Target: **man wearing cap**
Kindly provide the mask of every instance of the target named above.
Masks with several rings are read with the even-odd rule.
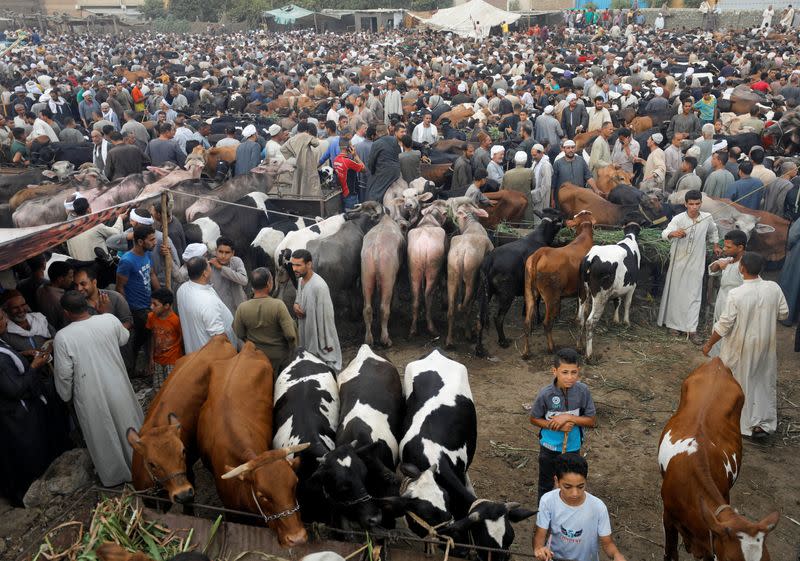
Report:
[[[589,117],[588,113],[583,103],[579,103],[576,94],[571,93],[566,96],[567,106],[563,110],[561,124],[566,138],[570,139],[574,139],[575,134],[588,130]]]
[[[284,132],[280,125],[274,123],[269,127],[268,132],[270,136],[266,143],[265,150],[265,162],[280,161],[284,161],[285,158],[281,152],[281,140],[285,137]]]
[[[101,118],[104,120],[110,122],[114,126],[115,130],[120,130],[120,125],[119,118],[113,110],[108,102],[103,102],[100,107],[101,107]]]
[[[647,143],[649,154],[647,160],[640,158],[635,159],[637,163],[642,163],[645,165],[644,172],[644,176],[639,188],[646,191],[657,189],[664,189],[666,173],[666,166],[664,152],[660,147],[663,137],[660,133],[655,133],[648,138]]]
[[[458,93],[453,97],[451,106],[455,107],[455,106],[466,103],[472,103],[473,99],[467,92],[467,83],[463,81],[458,83],[457,89]]]
[[[551,206],[558,208],[558,190],[563,184],[568,182],[578,186],[591,188],[595,193],[599,193],[595,181],[592,177],[587,163],[584,158],[576,156],[576,143],[572,140],[566,140],[563,144],[564,157],[555,160],[553,164],[552,197]]]
[[[535,122],[535,128],[534,137],[536,141],[542,144],[547,144],[551,146],[558,146],[563,138],[564,133],[560,125],[553,115],[554,109],[553,105],[549,105],[544,108],[544,113],[537,118]]]
[[[588,127],[585,132],[592,132],[590,131],[600,130],[605,122],[610,122],[611,118],[610,113],[604,105],[604,99],[601,95],[594,98],[594,105],[587,110],[588,116]]]
[[[102,114],[101,107],[99,103],[94,98],[94,92],[91,90],[86,90],[83,94],[83,100],[79,104],[79,115],[85,129],[88,129],[94,113]]]
[[[530,202],[526,211],[526,218],[536,224],[541,220],[533,211],[540,211],[546,208],[550,207],[552,187],[553,169],[548,156],[545,152],[545,147],[541,144],[536,143],[531,150],[531,154],[533,161],[533,188],[530,195]]]
[[[261,161],[261,148],[257,141],[256,143],[257,133],[255,126],[251,124],[246,126],[242,132],[243,141],[237,147],[236,152],[235,175],[237,176],[246,174],[259,165]]]
[[[523,151],[517,151],[514,155],[514,163],[515,167],[504,174],[502,184],[502,189],[516,191],[523,194],[528,198],[533,187],[533,169],[525,167],[529,156]]]
[[[488,180],[495,183],[495,188],[499,188],[503,182],[504,173],[503,164],[505,153],[505,148],[501,145],[493,145],[490,151],[490,161],[487,166]]]

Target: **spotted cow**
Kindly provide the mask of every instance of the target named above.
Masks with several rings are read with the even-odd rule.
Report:
[[[323,457],[313,477],[318,480],[329,505],[343,518],[366,528],[380,524],[384,527],[389,527],[394,520],[389,517],[382,521],[380,502],[374,498],[391,495],[393,476],[399,460],[399,444],[405,407],[400,378],[396,368],[387,360],[374,353],[368,345],[362,345],[357,355],[338,376],[340,402],[339,425],[336,435],[336,448]]]
[[[273,447],[285,448],[307,442],[311,444],[300,456],[301,462],[298,474],[301,483],[298,488],[298,499],[302,508],[304,520],[325,520],[328,516],[319,487],[309,484],[320,459],[333,450],[338,426],[340,401],[336,378],[332,369],[310,352],[300,347],[292,361],[276,378],[274,392],[274,424],[276,428],[273,438]]]
[[[664,506],[663,519],[665,534],[665,561],[679,561],[678,538],[680,534],[688,552],[697,559],[721,561],[770,561],[766,544],[766,537],[776,527],[780,513],[774,512],[757,522],[752,522],[740,514],[730,503],[730,491],[738,476],[742,465],[742,441],[739,424],[744,398],[743,391],[731,372],[717,357],[693,371],[683,382],[678,409],[666,424],[659,441],[658,460],[662,479],[661,494]]]

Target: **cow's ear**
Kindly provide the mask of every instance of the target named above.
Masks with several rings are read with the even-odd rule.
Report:
[[[771,532],[776,527],[778,522],[780,518],[780,513],[776,511],[771,513],[768,515],[758,523],[758,526],[766,532]]]
[[[134,450],[139,450],[141,446],[141,441],[139,433],[133,428],[131,427],[126,430],[126,437],[129,443]]]
[[[170,425],[179,430],[181,429],[181,425],[180,421],[178,417],[175,413],[169,413],[168,416],[168,421]]]
[[[518,507],[509,510],[507,515],[509,520],[514,523],[516,523],[529,518],[537,513],[537,511],[529,509],[522,507]]]
[[[378,446],[378,442],[374,441],[362,446],[355,449],[356,454],[360,456],[370,454]],[[353,441],[356,443],[357,445],[357,441]]]
[[[408,463],[404,463],[399,466],[402,474],[408,477],[415,479],[420,478],[421,472],[415,465]]]
[[[473,511],[468,516],[456,521],[454,521],[440,529],[439,532],[444,535],[454,536],[459,533],[466,531],[475,524],[482,520],[479,512]]]
[[[293,471],[297,472],[300,466],[301,460],[300,456],[296,456],[292,459],[290,460],[286,460],[290,463],[289,464]]]
[[[379,498],[375,498],[380,509],[385,513],[389,514],[391,517],[396,518],[403,515],[406,511],[409,504],[410,500],[403,497],[383,497]]]
[[[756,232],[760,234],[774,233],[776,230],[773,226],[765,224],[756,224],[755,229]]]
[[[429,192],[425,192],[417,196],[418,201],[424,202],[432,199],[433,197],[433,193]]]
[[[484,209],[477,209],[473,211],[473,214],[478,217],[486,218],[489,216],[487,211]]]
[[[718,519],[710,509],[702,498],[700,500],[700,513],[703,520],[707,527],[716,535],[721,535],[726,531],[726,527],[719,523]]]

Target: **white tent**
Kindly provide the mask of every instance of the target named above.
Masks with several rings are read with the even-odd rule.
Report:
[[[443,31],[449,31],[464,37],[478,37],[478,23],[480,30],[480,37],[487,37],[491,27],[497,26],[505,22],[512,24],[521,18],[520,14],[505,11],[495,7],[483,0],[470,0],[469,2],[449,8],[438,10],[431,18],[420,20],[422,24]]]

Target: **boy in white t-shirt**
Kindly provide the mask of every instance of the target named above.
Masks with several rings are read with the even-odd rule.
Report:
[[[548,561],[552,559],[568,559],[576,561],[598,561],[600,546],[608,557],[614,561],[625,561],[624,556],[620,553],[611,536],[610,520],[606,506],[600,499],[586,492],[586,481],[588,473],[588,464],[583,457],[575,453],[567,453],[559,456],[555,462],[555,489],[546,493],[541,497],[533,542],[534,556],[541,561]]]

